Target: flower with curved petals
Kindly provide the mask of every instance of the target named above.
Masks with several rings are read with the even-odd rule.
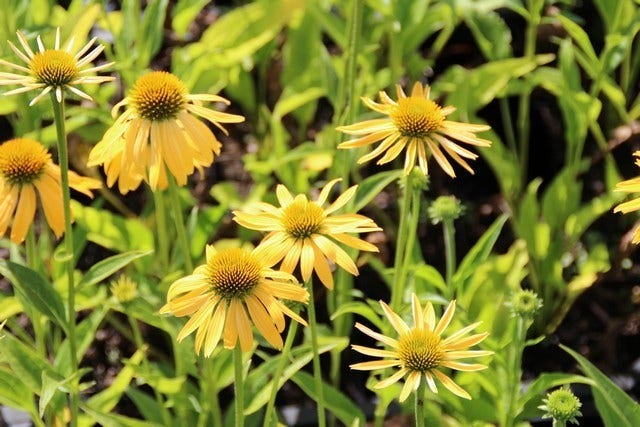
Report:
[[[394,374],[374,385],[376,389],[384,388],[406,377],[399,399],[402,403],[412,391],[417,389],[423,376],[432,392],[437,393],[436,379],[450,391],[461,398],[471,399],[470,395],[443,372],[442,367],[462,371],[475,371],[486,369],[486,365],[458,362],[462,359],[491,355],[492,351],[468,350],[468,348],[481,342],[487,337],[488,333],[482,333],[464,337],[475,328],[482,322],[478,322],[463,328],[445,338],[441,336],[452,320],[455,309],[455,300],[451,301],[437,324],[433,306],[429,301],[423,309],[417,296],[413,293],[412,308],[415,327],[411,328],[381,300],[380,303],[387,319],[398,334],[397,340],[376,332],[357,322],[356,328],[392,349],[388,350],[352,345],[353,349],[363,354],[387,359],[352,364],[350,368],[358,370],[373,370],[389,368],[400,368]]]
[[[192,274],[176,281],[169,287],[166,305],[161,308],[160,313],[170,313],[178,317],[191,316],[189,320],[178,334],[177,340],[181,341],[197,329],[195,340],[195,350],[198,354],[204,346],[204,355],[209,358],[221,338],[226,349],[233,349],[239,340],[242,351],[250,351],[253,346],[252,322],[269,343],[277,349],[282,349],[283,343],[280,335],[285,325],[284,314],[306,326],[305,321],[283,303],[280,299],[308,303],[309,293],[300,286],[292,275],[271,269],[266,262],[253,251],[237,248],[233,248],[217,251],[211,246],[206,246],[206,263],[197,267]]]
[[[635,193],[640,192],[640,177],[637,177],[617,183],[614,191],[629,193]],[[621,212],[624,214],[635,211],[640,209],[640,198],[636,198],[618,205],[614,208],[614,213]],[[640,243],[640,227],[635,230],[632,241],[635,244]],[[640,149],[632,154],[637,157],[635,164],[640,167]]]
[[[321,207],[326,202],[333,187],[341,179],[336,179],[327,183],[316,201],[308,200],[306,195],[300,194],[294,197],[284,185],[278,185],[276,189],[277,200],[281,204],[279,208],[266,203],[256,203],[245,211],[234,211],[234,220],[243,227],[268,233],[255,250],[271,264],[282,261],[280,268],[284,271],[291,273],[299,262],[303,280],[308,281],[314,269],[323,284],[329,289],[333,289],[333,279],[328,259],[337,264],[353,275],[359,274],[356,264],[351,258],[336,242],[361,250],[377,252],[377,246],[348,234],[382,230],[369,217],[356,214],[347,214],[331,215],[344,206],[355,194],[357,186],[353,186],[348,189],[326,208]]]
[[[203,94],[189,94],[186,87],[179,78],[168,72],[154,71],[139,78],[126,98],[114,106],[111,114],[115,117],[121,106],[128,106],[89,154],[88,166],[103,165],[109,188],[118,180],[119,191],[124,194],[137,188],[143,180],[148,181],[153,191],[168,188],[167,168],[180,186],[184,186],[196,167],[200,171],[211,164],[220,151],[221,145],[210,129],[194,116],[201,116],[227,134],[221,123],[236,123],[244,121],[243,116],[220,112],[204,107],[201,102],[221,102],[229,105],[229,101],[217,95]]]
[[[98,66],[85,68],[93,60],[104,50],[104,46],[98,45],[90,50],[98,38],[93,38],[76,53],[71,52],[76,38],[72,36],[64,50],[60,49],[60,29],[57,27],[54,49],[46,49],[39,35],[37,37],[38,52],[34,52],[29,45],[25,35],[18,31],[17,36],[24,53],[8,40],[11,48],[20,59],[26,63],[26,67],[0,59],[0,63],[15,70],[20,73],[0,72],[0,86],[9,85],[19,85],[23,87],[8,91],[4,95],[11,95],[36,90],[43,90],[28,104],[32,106],[50,92],[55,91],[57,102],[62,102],[62,90],[66,89],[84,99],[91,100],[90,96],[75,86],[82,84],[95,84],[115,80],[113,76],[96,76],[92,74],[110,67],[114,62],[104,63]]]
[[[384,154],[377,164],[384,164],[394,160],[406,147],[406,154],[403,173],[409,174],[417,160],[420,168],[424,174],[428,175],[428,158],[431,154],[444,171],[452,177],[456,175],[444,152],[473,175],[473,171],[464,158],[474,160],[477,155],[455,143],[457,141],[476,146],[487,147],[491,146],[491,141],[479,138],[474,133],[491,129],[486,125],[470,124],[446,120],[446,116],[455,111],[453,106],[442,107],[429,98],[430,87],[416,82],[408,98],[401,87],[397,85],[397,101],[392,100],[383,90],[379,93],[381,104],[366,97],[361,98],[365,105],[374,111],[387,115],[387,118],[368,120],[358,123],[336,128],[341,132],[358,137],[340,144],[337,148],[346,149],[366,146],[382,141],[374,150],[358,159],[358,163],[363,163]]]
[[[47,222],[58,238],[63,235],[65,229],[63,211],[63,201],[61,183],[61,174],[59,166],[55,165],[46,149],[37,141],[25,138],[18,138],[7,141],[0,145],[0,237],[3,237],[11,222],[11,229],[10,239],[15,243],[23,242],[34,219],[37,202],[36,190],[39,197]],[[101,188],[101,182],[91,178],[83,177],[69,170],[69,186],[74,189],[92,198],[91,189]]]

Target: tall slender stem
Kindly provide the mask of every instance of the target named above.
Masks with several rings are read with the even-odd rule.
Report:
[[[274,418],[275,401],[280,384],[279,384],[286,365],[289,359],[289,355],[298,327],[298,322],[294,321],[291,321],[287,334],[282,352],[281,353],[280,359],[273,377],[273,382],[268,403],[266,409],[264,421],[264,426],[277,425],[277,414],[272,423],[272,418]]]
[[[445,251],[445,258],[446,266],[445,275],[448,292],[450,292],[449,298],[455,296],[456,289],[453,289],[452,279],[453,271],[455,270],[456,262],[455,235],[455,228],[453,223],[453,219],[447,218],[442,221]]]
[[[162,270],[166,273],[169,269],[169,254],[167,232],[167,228],[166,213],[164,193],[161,191],[154,192],[155,213],[156,217],[157,239],[159,256]]]
[[[315,385],[317,397],[318,427],[326,427],[326,421],[324,407],[323,385],[322,376],[318,346],[318,336],[316,315],[315,308],[315,299],[312,279],[308,280],[307,285],[310,297],[308,306],[309,326],[311,337],[311,343],[313,355],[313,364]]]
[[[243,366],[243,360],[241,347],[239,342],[237,342],[233,355],[234,361],[234,367],[235,381],[234,385],[235,397],[235,427],[244,427],[244,389]]]
[[[51,95],[57,139],[58,159],[61,175],[61,182],[63,201],[63,213],[65,226],[64,245],[64,252],[63,261],[66,265],[68,285],[68,337],[70,352],[71,371],[76,372],[78,368],[78,361],[76,351],[76,338],[75,330],[76,324],[74,272],[74,251],[70,204],[70,193],[68,171],[68,156],[65,126],[64,103],[64,95],[60,102],[57,101],[55,91],[51,91]],[[77,380],[73,380],[70,392],[71,402],[71,426],[75,427],[77,425],[79,397],[78,393]]]
[[[170,201],[176,226],[178,236],[178,240],[182,250],[185,262],[185,267],[188,272],[193,271],[193,264],[191,259],[189,242],[188,241],[181,205],[178,192],[178,187],[172,174],[167,171],[167,173],[169,180],[169,185]]]
[[[419,386],[416,390],[414,411],[415,417],[415,423],[416,427],[425,427],[426,423],[425,406],[425,400],[424,402],[425,394],[425,382],[423,378]]]
[[[399,214],[399,226],[396,238],[396,250],[394,264],[394,280],[391,295],[390,307],[394,312],[398,312],[402,301],[403,292],[402,273],[401,271],[404,264],[404,260],[407,250],[407,238],[410,233],[407,229],[407,221],[411,207],[411,203],[412,199],[411,195],[412,187],[412,176],[409,174],[404,176],[404,191],[403,200]]]

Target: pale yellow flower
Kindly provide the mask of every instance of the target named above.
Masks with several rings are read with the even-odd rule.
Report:
[[[459,141],[473,146],[487,147],[492,144],[489,140],[478,138],[475,133],[491,129],[486,125],[470,124],[446,120],[446,116],[455,111],[453,106],[442,107],[429,98],[430,87],[416,82],[412,90],[411,95],[407,97],[401,87],[397,86],[397,101],[392,100],[383,90],[379,93],[381,104],[366,97],[361,98],[365,105],[375,111],[387,115],[387,118],[368,120],[358,123],[336,128],[340,131],[359,138],[341,143],[337,148],[346,149],[366,146],[381,142],[374,150],[358,159],[358,163],[363,163],[384,154],[377,164],[384,164],[393,160],[406,148],[404,173],[408,175],[417,162],[424,175],[428,174],[428,160],[431,155],[448,175],[455,178],[455,172],[445,153],[471,173],[474,172],[464,158],[473,160],[477,158],[476,154],[458,145],[453,141]]]
[[[615,191],[630,193],[640,193],[640,177],[637,177],[617,183]],[[635,199],[619,204],[614,208],[614,212],[629,213],[640,209],[640,198],[635,198]],[[632,241],[635,244],[640,243],[640,228],[636,228]],[[635,164],[640,167],[640,150],[634,152],[633,155],[637,157]]]
[[[204,356],[209,357],[222,337],[225,349],[233,349],[239,339],[242,351],[250,351],[253,346],[252,322],[269,343],[277,349],[281,349],[283,345],[281,334],[285,325],[284,314],[305,325],[305,321],[283,303],[280,299],[308,303],[309,293],[300,286],[292,275],[271,269],[262,259],[253,252],[238,248],[225,249],[218,252],[211,246],[206,247],[206,263],[197,267],[192,274],[176,281],[170,286],[167,296],[167,304],[161,309],[160,313],[170,313],[177,317],[192,316],[177,336],[177,340],[181,341],[197,329],[195,341],[195,349],[198,354],[204,345]]]
[[[75,54],[71,53],[75,38],[71,38],[63,51],[60,47],[60,29],[57,28],[54,49],[46,49],[40,37],[37,37],[38,52],[33,52],[24,34],[17,31],[18,39],[24,51],[24,53],[12,43],[8,42],[11,48],[21,60],[25,62],[26,67],[0,59],[0,63],[17,71],[19,73],[0,72],[0,86],[9,85],[18,85],[22,87],[8,91],[4,95],[11,95],[36,90],[42,91],[30,102],[30,106],[36,103],[51,91],[55,91],[57,101],[62,102],[62,90],[67,89],[71,92],[83,98],[91,100],[90,96],[78,88],[78,84],[95,84],[115,80],[110,76],[94,76],[96,72],[110,67],[113,63],[105,63],[98,66],[86,67],[103,52],[104,46],[98,45],[91,49],[98,38],[93,38]]]
[[[303,280],[308,281],[314,269],[322,283],[329,289],[333,289],[333,279],[331,269],[327,260],[337,264],[353,275],[358,275],[358,268],[351,258],[336,242],[361,250],[377,252],[377,246],[348,234],[382,230],[369,217],[356,214],[347,214],[331,215],[343,207],[355,194],[357,185],[348,189],[326,208],[322,207],[327,200],[333,187],[340,179],[335,179],[326,184],[316,201],[309,200],[302,193],[294,197],[284,185],[277,185],[276,193],[280,208],[266,203],[256,203],[244,211],[234,211],[234,220],[243,227],[268,233],[255,250],[269,263],[274,264],[282,261],[280,269],[292,273],[299,261]]]
[[[23,138],[18,138],[7,141],[0,145],[0,237],[3,237],[11,222],[11,229],[10,239],[15,243],[21,243],[25,238],[28,230],[34,219],[37,203],[36,190],[47,222],[57,237],[61,236],[65,230],[63,211],[63,201],[60,168],[52,162],[51,156],[41,144],[34,140]],[[91,178],[83,177],[69,170],[69,183],[70,187],[88,196],[92,197],[91,189],[101,188],[101,182]]]
[[[389,350],[352,345],[353,349],[363,354],[386,359],[352,364],[350,368],[360,370],[373,370],[398,367],[398,371],[389,377],[375,384],[374,388],[378,389],[386,387],[406,377],[399,399],[402,403],[412,391],[417,389],[423,377],[431,390],[437,394],[436,379],[455,395],[467,399],[471,399],[470,395],[453,381],[443,370],[447,368],[462,371],[475,371],[486,369],[486,365],[458,362],[462,359],[491,355],[492,351],[468,350],[468,348],[481,342],[487,337],[488,333],[482,333],[464,337],[469,332],[476,328],[482,322],[478,322],[463,328],[445,338],[441,336],[452,320],[455,309],[455,300],[449,304],[442,317],[437,323],[434,308],[429,301],[423,309],[417,296],[414,293],[412,303],[414,327],[410,328],[405,322],[382,301],[380,302],[386,317],[398,334],[397,340],[373,331],[362,324],[356,323],[356,328],[373,338],[388,346]]]
[[[137,188],[143,180],[148,181],[153,191],[168,188],[167,168],[180,186],[186,185],[187,177],[195,171],[209,166],[220,152],[221,144],[209,128],[194,116],[201,116],[227,134],[221,123],[237,123],[245,120],[242,116],[220,112],[204,107],[202,101],[230,104],[228,100],[217,95],[203,94],[189,94],[186,87],[179,78],[168,72],[154,71],[139,78],[126,98],[114,106],[112,113],[115,117],[121,106],[128,106],[89,154],[88,166],[104,165],[109,188],[118,180],[119,190],[124,194]]]

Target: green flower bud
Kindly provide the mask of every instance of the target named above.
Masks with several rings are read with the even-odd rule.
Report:
[[[512,314],[515,318],[517,316],[525,318],[533,318],[538,310],[542,307],[543,303],[536,293],[530,290],[519,290],[512,295],[510,301],[505,304],[510,307]]]
[[[568,387],[563,387],[547,394],[546,398],[542,400],[544,404],[538,407],[546,412],[545,413],[542,418],[552,418],[557,421],[565,423],[568,422],[578,424],[576,417],[581,416],[580,408],[582,406],[580,401],[571,391]]]
[[[132,279],[127,276],[121,276],[117,279],[112,281],[110,287],[112,293],[116,300],[121,303],[125,303],[131,301],[136,297],[137,291],[137,285]]]
[[[455,220],[463,214],[464,208],[458,199],[453,196],[439,196],[431,205],[427,210],[427,212],[433,224],[437,224],[443,221],[450,220]]]

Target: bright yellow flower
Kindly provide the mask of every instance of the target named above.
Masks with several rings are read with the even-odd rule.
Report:
[[[386,387],[407,376],[399,400],[404,402],[412,390],[417,389],[423,376],[432,392],[437,393],[435,379],[439,380],[446,388],[459,397],[471,399],[470,395],[443,372],[442,367],[462,371],[475,371],[485,369],[485,365],[458,362],[457,360],[490,355],[492,351],[468,350],[468,348],[481,342],[487,337],[488,333],[482,333],[464,337],[469,332],[477,327],[482,322],[478,322],[463,328],[446,338],[441,335],[451,322],[455,309],[455,300],[449,304],[442,317],[436,324],[436,316],[432,305],[429,301],[423,310],[418,298],[414,293],[412,302],[414,327],[410,327],[381,300],[380,303],[388,320],[399,335],[398,340],[375,332],[356,322],[356,328],[373,338],[389,346],[392,350],[385,350],[352,345],[353,349],[363,354],[387,359],[359,363],[351,365],[351,369],[364,370],[372,370],[399,367],[398,371],[388,378],[377,383],[374,387],[378,389]]]
[[[218,252],[211,246],[206,247],[206,263],[197,267],[192,274],[176,281],[170,286],[167,297],[167,303],[159,312],[170,313],[177,317],[192,316],[177,336],[179,342],[197,329],[195,344],[196,354],[204,347],[204,355],[209,357],[222,337],[226,349],[234,349],[239,338],[242,351],[250,351],[253,345],[253,336],[250,319],[269,343],[277,349],[282,349],[283,343],[280,335],[285,325],[284,314],[305,325],[305,321],[279,300],[281,298],[299,302],[308,303],[309,293],[300,286],[292,275],[271,269],[266,262],[253,252],[237,248],[226,249]]]
[[[21,243],[25,238],[28,230],[34,219],[36,207],[36,189],[39,196],[47,222],[57,237],[61,236],[65,230],[63,211],[63,201],[61,185],[61,175],[59,167],[52,162],[51,156],[39,142],[24,138],[18,138],[7,141],[0,145],[0,238],[3,237],[13,216],[10,238],[14,243]],[[70,187],[92,198],[91,189],[96,189],[102,187],[100,181],[80,176],[69,170],[69,183]]]
[[[615,190],[618,191],[628,193],[635,193],[640,192],[640,177],[636,177],[628,180],[623,181],[617,184]],[[620,204],[615,207],[614,212],[628,213],[640,209],[640,198],[637,198]],[[632,242],[635,244],[640,243],[640,228],[635,230]],[[633,155],[637,157],[635,164],[640,167],[640,150],[634,152]]]
[[[486,125],[470,124],[446,120],[446,116],[455,111],[453,106],[442,107],[429,98],[430,87],[416,81],[410,96],[407,97],[401,87],[397,86],[397,102],[393,100],[382,90],[379,94],[382,103],[378,103],[367,97],[362,98],[364,104],[373,110],[388,116],[387,118],[368,120],[356,124],[338,127],[338,130],[350,135],[355,135],[359,138],[339,144],[338,148],[345,149],[366,146],[382,141],[374,150],[358,159],[358,163],[363,163],[385,153],[376,164],[384,164],[393,160],[406,148],[404,171],[408,175],[418,159],[419,168],[428,176],[427,158],[432,155],[444,171],[452,177],[456,177],[452,166],[442,150],[473,175],[473,170],[463,158],[475,160],[477,155],[455,143],[454,140],[475,146],[488,147],[492,142],[477,137],[474,133],[491,129]]]
[[[98,38],[92,39],[74,55],[71,50],[75,40],[73,36],[69,41],[65,50],[60,50],[60,29],[57,28],[54,49],[45,49],[40,36],[37,36],[38,52],[34,53],[30,47],[24,34],[17,32],[18,39],[25,52],[20,51],[13,43],[8,42],[11,48],[21,60],[25,62],[27,67],[22,66],[0,59],[0,63],[21,73],[0,72],[0,86],[7,85],[19,85],[23,87],[8,91],[4,95],[11,95],[34,90],[42,90],[29,104],[33,105],[54,89],[58,103],[62,101],[62,90],[66,89],[83,98],[91,100],[90,96],[76,87],[80,84],[95,84],[115,80],[110,76],[100,76],[90,75],[109,67],[114,63],[107,63],[97,66],[86,68],[103,50],[105,46],[99,45],[90,50]]]
[[[220,152],[221,145],[209,128],[193,115],[202,117],[227,134],[221,123],[237,123],[245,120],[242,116],[215,111],[201,105],[203,101],[230,103],[226,99],[217,95],[201,94],[190,94],[180,79],[168,72],[156,71],[147,74],[138,79],[126,98],[114,106],[112,113],[115,117],[121,106],[128,106],[90,153],[88,164],[92,166],[103,164],[109,188],[119,179],[119,191],[124,194],[137,188],[143,179],[148,181],[152,190],[168,188],[167,168],[181,186],[186,184],[188,175],[210,165]]]
[[[333,278],[327,258],[354,275],[358,275],[357,267],[351,258],[334,240],[343,244],[360,250],[378,252],[377,246],[347,234],[382,230],[370,218],[355,214],[330,215],[346,204],[355,194],[357,186],[353,186],[347,190],[325,209],[323,207],[333,187],[340,179],[335,179],[326,184],[316,201],[311,201],[301,193],[294,198],[285,186],[279,184],[275,190],[280,205],[279,209],[267,203],[256,203],[246,211],[234,211],[234,220],[239,224],[249,229],[269,232],[255,250],[270,264],[274,264],[282,260],[281,270],[292,273],[299,261],[303,280],[308,281],[314,269],[322,283],[329,289],[333,289]]]

